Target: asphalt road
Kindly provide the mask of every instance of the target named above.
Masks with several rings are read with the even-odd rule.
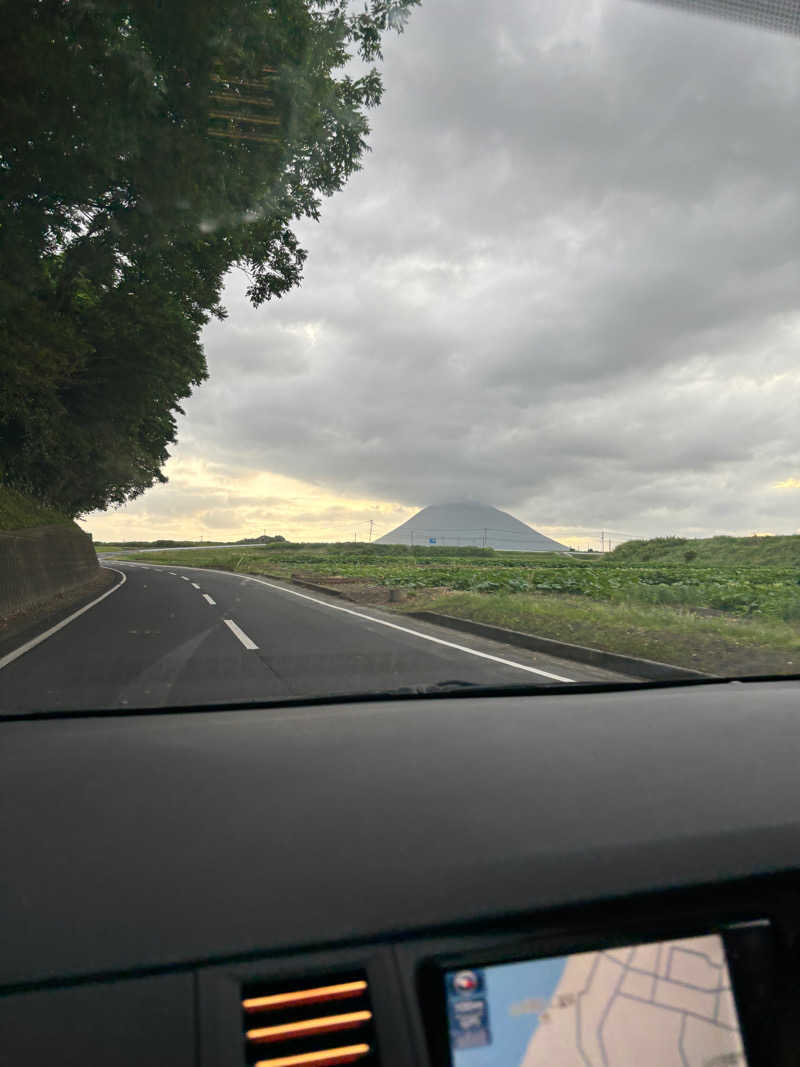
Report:
[[[120,583],[103,599],[19,656],[17,649],[0,658],[0,711],[76,710],[204,704],[382,691],[456,681],[484,685],[554,684],[564,681],[615,681],[620,677],[606,671],[511,647],[374,609],[358,607],[322,594],[302,592],[280,584],[200,569],[114,562]]]

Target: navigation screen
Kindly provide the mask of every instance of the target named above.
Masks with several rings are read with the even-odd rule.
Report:
[[[746,1063],[722,939],[717,934],[481,968],[448,971],[445,976],[452,1067],[660,1067],[743,1067]]]

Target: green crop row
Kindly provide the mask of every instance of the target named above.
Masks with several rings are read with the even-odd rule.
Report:
[[[472,549],[469,553],[450,550],[376,551],[380,546],[272,545],[256,546],[151,554],[148,561],[210,566],[251,573],[272,573],[288,577],[297,572],[323,581],[326,576],[357,577],[369,583],[415,589],[444,589],[480,593],[531,593],[580,595],[599,601],[698,609],[800,622],[800,567],[760,565],[708,566],[689,561],[660,564],[626,563],[607,557],[591,562],[564,555],[504,554]]]
[[[581,595],[600,600],[707,609],[737,614],[769,616],[789,621],[800,620],[800,569],[764,567],[691,567],[687,565],[652,567],[605,563],[595,566],[567,566],[539,565],[529,562],[515,566],[454,562],[419,565],[404,563],[380,564],[339,560],[335,570],[336,575],[355,577],[385,585],[409,588],[443,588],[474,592],[532,592]],[[308,573],[331,574],[330,562],[316,561],[308,567]]]

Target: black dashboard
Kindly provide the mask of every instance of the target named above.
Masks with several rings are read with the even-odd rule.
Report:
[[[724,939],[749,1066],[800,1062],[797,1008],[800,985],[800,686],[789,680],[485,698],[471,696],[243,710],[71,717],[0,723],[0,925],[0,1064],[201,1065],[379,1063],[384,1067],[452,1063],[444,975],[480,975],[499,964],[715,934]]]

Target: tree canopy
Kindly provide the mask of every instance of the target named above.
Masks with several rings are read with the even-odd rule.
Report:
[[[182,400],[208,375],[199,335],[210,316],[225,317],[219,300],[225,273],[236,264],[249,274],[248,297],[255,306],[283,295],[299,283],[306,254],[291,228],[295,219],[319,216],[322,199],[341,189],[367,150],[367,110],[380,102],[383,84],[375,68],[385,30],[402,29],[414,0],[373,0],[357,13],[346,0],[35,0],[21,4],[8,0],[0,5],[0,107],[0,480],[73,515],[130,499],[160,480]]]

